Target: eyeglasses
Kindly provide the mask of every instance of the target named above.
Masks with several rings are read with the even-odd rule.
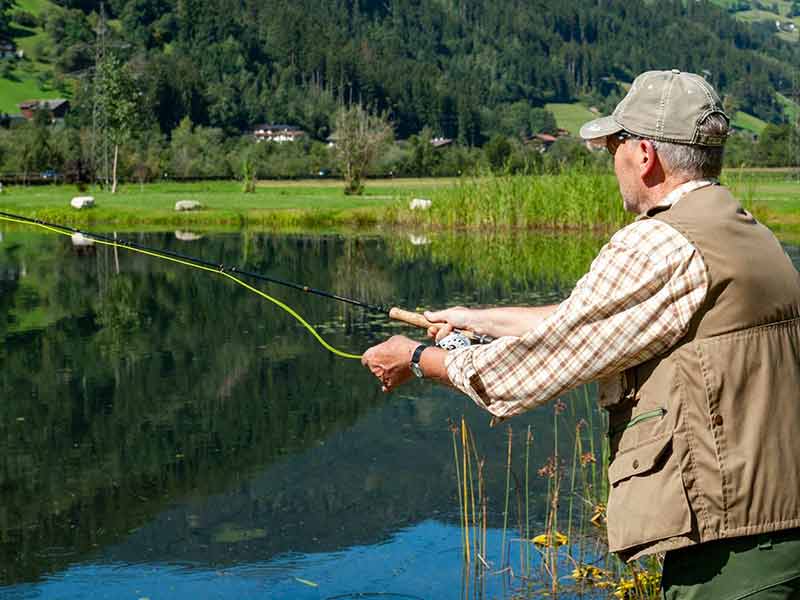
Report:
[[[609,153],[613,156],[615,155],[619,147],[628,139],[634,139],[635,136],[625,131],[620,132],[606,137],[606,147]]]

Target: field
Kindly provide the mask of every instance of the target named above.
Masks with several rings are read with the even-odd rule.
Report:
[[[122,185],[116,195],[102,190],[79,191],[75,186],[65,185],[17,187],[6,187],[0,199],[1,209],[29,216],[75,224],[142,225],[167,225],[192,224],[238,226],[246,224],[315,226],[337,224],[361,224],[378,221],[378,211],[419,196],[427,197],[433,190],[454,184],[452,178],[434,179],[388,179],[367,181],[364,196],[345,196],[342,181],[326,180],[259,182],[255,193],[243,193],[241,183],[234,181],[208,181],[192,183],[163,183]],[[78,212],[69,206],[70,198],[81,195],[92,195],[97,207]],[[173,209],[178,200],[197,200],[204,206],[203,210],[177,213]]]
[[[754,213],[759,220],[770,226],[782,240],[796,244],[800,242],[800,172],[786,169],[764,170],[752,169],[741,173],[733,171],[723,178],[723,182],[730,185],[737,197],[741,199],[746,207]]]
[[[756,117],[742,111],[737,111],[733,116],[732,125],[737,128],[757,134],[760,134],[767,124],[766,122]]]
[[[786,0],[777,0],[758,4],[752,1],[743,3],[739,0],[714,0],[714,3],[724,8],[729,9],[734,6],[746,4],[751,8],[747,10],[740,10],[733,13],[736,19],[745,22],[773,22],[777,20],[794,23],[797,28],[794,32],[782,31],[775,31],[776,36],[786,41],[793,42],[800,42],[800,16],[787,17],[793,2]],[[774,6],[778,11],[771,10]]]
[[[558,127],[568,130],[572,135],[577,135],[580,128],[584,123],[600,116],[594,113],[581,103],[549,103],[544,106],[548,110],[555,116]]]
[[[405,226],[443,228],[510,229],[549,228],[584,229],[616,227],[627,221],[619,206],[616,183],[611,174],[570,173],[557,176],[493,176],[477,178],[399,179],[368,180],[364,196],[345,196],[341,180],[320,180],[260,182],[255,193],[244,194],[238,181],[124,185],[116,195],[100,190],[81,192],[69,185],[6,187],[0,198],[0,210],[32,217],[80,226],[96,226],[121,228],[194,225],[231,228],[244,226],[310,228],[337,226]],[[722,179],[746,205],[771,226],[800,230],[800,172],[786,169],[726,170]],[[86,194],[95,196],[97,207],[79,212],[68,205],[72,197]],[[203,210],[175,213],[174,205],[179,200],[196,200],[203,204]],[[408,210],[409,201],[417,197],[431,199],[434,207],[427,211]]]
[[[778,101],[782,104],[787,118],[790,122],[797,123],[800,118],[800,105],[785,96],[781,94],[777,94]],[[800,86],[800,79],[798,79],[797,85]],[[799,74],[797,78],[800,78]]]
[[[52,45],[41,24],[35,28],[23,27],[15,23],[11,26],[11,36],[18,48],[24,52],[24,58],[13,62],[14,67],[7,77],[0,77],[0,112],[12,114],[19,113],[18,104],[24,100],[35,99],[50,99],[68,96],[68,93],[54,89],[50,83],[53,70],[51,65],[39,55],[40,50],[51,53]],[[55,9],[55,5],[47,0],[17,0],[13,3],[12,14],[14,10],[26,11],[43,20],[49,11]]]
[[[0,78],[0,112],[12,114],[20,112],[18,105],[25,100],[36,99],[51,99],[65,97],[64,93],[48,88],[42,88],[37,75],[45,71],[33,67],[28,70],[16,69],[12,79]]]

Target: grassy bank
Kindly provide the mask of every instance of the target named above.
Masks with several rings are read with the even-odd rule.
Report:
[[[776,232],[782,240],[794,243],[800,242],[800,169],[749,169],[747,170],[728,170],[723,175],[722,182],[730,187],[733,192],[756,217]]]
[[[254,193],[243,193],[239,181],[207,181],[191,183],[157,183],[141,185],[123,185],[116,195],[100,189],[81,191],[70,185],[7,187],[0,198],[0,208],[23,215],[81,226],[96,225],[151,225],[175,226],[188,225],[241,227],[246,225],[261,226],[305,226],[310,227],[343,224],[360,225],[378,223],[380,213],[387,207],[418,195],[427,195],[439,187],[452,185],[453,179],[430,179],[376,180],[368,182],[364,196],[344,196],[341,181],[260,182]],[[90,210],[77,211],[69,206],[70,199],[78,195],[92,195],[98,205]],[[196,200],[203,205],[203,210],[188,212],[175,212],[174,207],[178,200]]]
[[[75,186],[39,186],[7,188],[0,198],[0,208],[22,215],[80,226],[184,226],[188,225],[242,227],[302,227],[400,225],[483,228],[524,228],[538,226],[565,228],[588,228],[618,225],[626,218],[618,202],[615,179],[610,175],[586,175],[577,173],[557,176],[492,176],[476,178],[380,180],[368,181],[364,196],[345,196],[340,181],[261,182],[254,193],[244,194],[238,182],[161,183],[123,186],[116,195],[100,190],[79,192]],[[69,206],[69,200],[76,195],[94,195],[97,207],[79,212]],[[174,205],[177,200],[197,200],[203,204],[202,211],[175,212]],[[417,197],[432,199],[432,210],[410,211],[408,201]]]
[[[208,229],[253,227],[257,228],[316,229],[331,227],[354,227],[399,226],[440,229],[466,229],[484,231],[540,228],[559,229],[605,230],[619,227],[632,218],[623,211],[615,178],[610,174],[575,172],[561,175],[465,177],[461,178],[369,180],[364,196],[344,196],[341,181],[331,180],[261,182],[254,193],[243,193],[239,182],[227,181],[126,185],[116,194],[97,189],[81,192],[73,185],[31,186],[7,186],[0,196],[0,210],[81,227],[128,229],[176,228],[190,226]],[[800,175],[797,171],[775,170],[727,171],[722,178],[758,217],[776,229],[800,232]],[[79,212],[68,205],[72,196],[94,195],[97,207]],[[179,213],[173,209],[177,200],[196,200],[203,204],[203,210]],[[412,198],[432,199],[431,209],[411,211],[407,206]]]

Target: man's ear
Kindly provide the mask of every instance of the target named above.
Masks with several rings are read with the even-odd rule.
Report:
[[[642,179],[647,179],[651,178],[661,170],[659,160],[652,141],[648,140],[638,140],[637,148],[638,152],[640,175]]]

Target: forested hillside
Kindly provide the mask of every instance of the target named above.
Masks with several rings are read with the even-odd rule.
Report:
[[[726,104],[777,124],[785,119],[784,106],[776,92],[789,96],[796,92],[796,65],[800,65],[800,45],[778,38],[769,29],[738,21],[724,8],[708,1],[576,0],[505,0],[499,3],[474,0],[112,0],[104,6],[109,20],[108,47],[131,65],[151,124],[167,135],[188,115],[192,123],[218,127],[230,133],[245,131],[258,121],[287,122],[299,125],[319,140],[328,135],[336,103],[358,102],[390,114],[400,139],[423,129],[475,145],[496,133],[514,134],[528,125],[530,106],[579,100],[607,111],[624,92],[624,85],[643,69],[676,67],[703,73],[726,95]],[[51,63],[58,76],[85,75],[93,64],[95,32],[101,2],[94,0],[57,0],[58,4],[38,17],[52,44],[40,58]],[[20,7],[1,0],[0,32],[7,31]],[[77,88],[73,104],[80,116],[82,90]]]

